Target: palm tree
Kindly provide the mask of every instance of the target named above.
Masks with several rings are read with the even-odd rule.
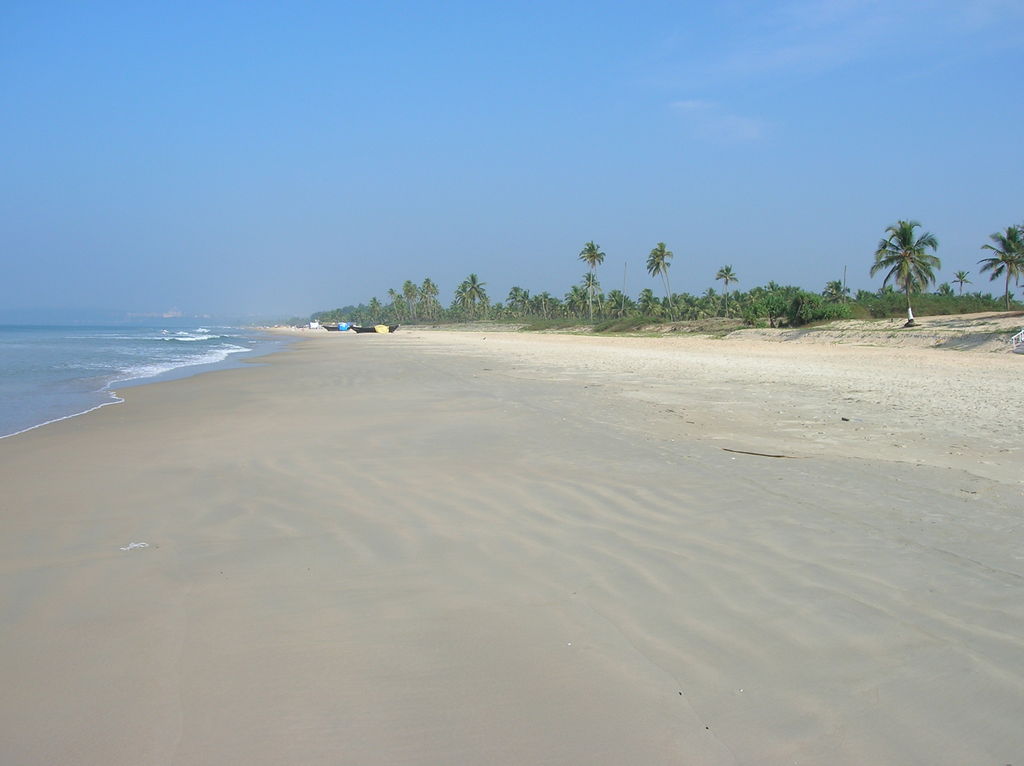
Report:
[[[456,292],[457,299],[460,305],[469,312],[470,316],[475,316],[477,305],[487,306],[489,300],[484,288],[486,283],[480,282],[478,277],[475,273],[471,273],[459,286]]]
[[[602,264],[606,254],[600,250],[600,246],[589,240],[579,254],[579,259],[584,261],[588,264],[591,274],[594,275],[596,283],[596,266]],[[593,321],[593,295],[591,292],[588,303],[590,314],[590,321]]]
[[[972,284],[968,277],[969,272],[962,270],[956,272],[952,281],[959,284],[959,295],[962,296],[963,284]]]
[[[567,310],[572,316],[580,316],[584,307],[588,305],[588,292],[580,285],[573,285],[570,290],[565,296],[565,305]]]
[[[429,278],[425,278],[419,288],[419,299],[424,308],[428,318],[433,319],[436,315],[436,310],[439,306],[437,298],[439,294],[439,290],[436,284]]]
[[[419,296],[419,289],[416,284],[410,280],[406,280],[403,284],[402,289],[402,296],[408,308],[408,314],[411,321],[415,321],[417,317],[416,312],[417,303]]]
[[[390,303],[389,308],[393,317],[399,319],[403,319],[403,307],[399,300],[401,296],[394,288],[388,288],[388,295]]]
[[[513,315],[523,316],[527,310],[530,298],[528,290],[515,286],[510,289],[506,302]]]
[[[383,309],[382,305],[378,298],[373,297],[368,305],[368,309],[370,317],[369,321],[375,323],[380,321]]]
[[[717,273],[715,279],[723,281],[723,286],[725,305],[725,315],[728,316],[728,287],[731,282],[738,282],[739,280],[733,271],[731,265],[725,265]]]
[[[1011,277],[1019,279],[1024,268],[1024,238],[1020,227],[1013,226],[1007,228],[1005,233],[994,233],[989,237],[996,245],[983,244],[982,249],[993,250],[994,256],[979,261],[982,266],[980,272],[991,271],[990,280],[994,280],[1005,273],[1005,283],[1004,298],[1006,311],[1010,310],[1009,285]]]
[[[718,306],[717,293],[713,287],[709,287],[705,291],[696,301],[694,307],[694,313],[696,318],[701,318],[715,315]]]
[[[591,271],[586,273],[582,277],[582,284],[588,296],[588,304],[590,312],[590,320],[593,321],[593,299],[595,295],[598,297],[599,312],[603,304],[603,296],[600,283],[597,279],[595,273]]]
[[[839,302],[844,300],[851,290],[844,286],[841,280],[834,280],[827,283],[823,292],[823,295],[828,302]]]
[[[663,307],[650,288],[644,288],[640,293],[638,299],[638,308],[641,314],[647,317],[654,317],[661,313]]]
[[[539,307],[539,313],[545,318],[549,318],[549,308],[553,301],[553,297],[546,291],[545,291],[531,298],[531,310],[536,313]]]
[[[635,307],[634,302],[620,290],[616,289],[610,291],[606,298],[606,304],[608,315],[614,318],[621,318],[629,315]]]
[[[674,253],[666,249],[665,243],[659,242],[650,252],[647,261],[646,267],[649,274],[652,278],[660,275],[665,290],[665,294],[671,308],[671,292],[668,273]],[[670,310],[670,319],[673,313]]]
[[[926,250],[937,251],[938,241],[931,233],[925,232],[916,238],[914,230],[922,224],[916,221],[901,220],[885,229],[889,236],[880,241],[875,253],[875,261],[870,270],[871,277],[883,270],[888,270],[883,281],[883,288],[891,280],[896,282],[906,292],[909,322],[913,320],[910,297],[912,291],[920,290],[935,281],[934,270],[941,268],[941,260],[933,254],[928,254]]]

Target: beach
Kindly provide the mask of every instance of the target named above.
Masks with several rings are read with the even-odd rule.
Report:
[[[750,333],[727,338],[628,338],[402,329],[394,335],[315,334],[248,367],[123,390],[124,403],[0,440],[2,695],[0,739],[5,764],[250,764],[1011,764],[1024,758],[1024,410],[1018,405],[1024,358],[1014,354],[943,350],[886,343],[779,342]]]

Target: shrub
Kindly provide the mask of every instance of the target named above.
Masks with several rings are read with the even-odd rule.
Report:
[[[815,322],[849,318],[851,313],[848,304],[839,302],[830,302],[820,295],[801,290],[791,297],[786,313],[787,320],[791,326],[799,326]]]

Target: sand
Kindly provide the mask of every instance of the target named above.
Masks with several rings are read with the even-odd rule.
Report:
[[[391,336],[323,334],[254,366],[122,391],[127,402],[0,441],[0,624],[1,632],[0,761],[15,764],[525,764],[1008,764],[1024,759],[1024,493],[1019,396],[1024,356],[747,339],[624,339],[403,331]]]

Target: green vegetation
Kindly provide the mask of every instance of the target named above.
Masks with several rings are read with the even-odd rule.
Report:
[[[560,298],[546,291],[533,294],[522,286],[512,286],[504,302],[492,302],[478,274],[471,273],[455,288],[452,303],[446,308],[439,301],[440,288],[428,277],[419,284],[407,279],[399,290],[389,289],[386,303],[374,297],[368,303],[315,313],[310,318],[327,323],[343,321],[361,324],[451,323],[477,321],[515,322],[530,330],[560,330],[585,327],[597,332],[640,332],[646,327],[684,321],[704,326],[730,319],[750,326],[793,327],[846,318],[882,318],[903,316],[912,303],[919,316],[1024,309],[1024,304],[1012,298],[1010,283],[1024,277],[1024,229],[1017,225],[990,236],[992,243],[981,246],[993,254],[981,260],[981,272],[1004,280],[1003,296],[963,292],[964,285],[972,285],[968,271],[957,271],[951,281],[960,288],[955,292],[949,282],[940,283],[933,293],[924,292],[935,281],[942,262],[933,254],[939,245],[932,233],[917,233],[919,222],[904,219],[886,229],[886,237],[879,242],[870,270],[871,276],[884,271],[883,285],[875,292],[860,290],[852,297],[843,280],[830,280],[820,293],[773,282],[744,291],[728,289],[740,280],[729,264],[719,269],[713,278],[724,283],[721,295],[709,287],[702,295],[672,293],[668,276],[673,254],[662,241],[650,251],[645,265],[649,277],[660,280],[665,296],[660,298],[647,286],[634,298],[617,289],[604,294],[595,271],[607,256],[594,241],[587,242],[577,257],[588,264],[588,272]]]
[[[1015,226],[1007,228],[1005,233],[994,233],[989,237],[995,244],[986,244],[981,247],[991,251],[995,254],[979,261],[981,265],[981,272],[991,271],[990,279],[994,280],[1005,274],[1005,286],[1004,297],[1006,310],[1010,309],[1009,283],[1012,276],[1018,283],[1024,267],[1024,238],[1021,227]]]
[[[593,321],[593,300],[595,292],[599,287],[596,277],[596,267],[604,261],[605,253],[600,250],[600,246],[589,240],[585,245],[578,257],[588,264],[590,271],[584,278],[584,283],[587,291],[590,321]]]
[[[660,276],[662,280],[665,291],[665,296],[669,306],[669,317],[673,315],[671,308],[671,291],[669,279],[669,268],[674,255],[671,251],[667,250],[665,243],[659,242],[650,252],[648,257],[646,266],[648,274],[652,277]]]
[[[900,285],[906,294],[907,310],[911,309],[910,297],[913,292],[919,292],[935,281],[935,270],[941,268],[941,262],[937,256],[927,253],[929,249],[934,252],[938,247],[938,240],[930,233],[926,232],[915,238],[914,230],[922,224],[916,221],[901,220],[885,229],[889,236],[881,240],[875,254],[875,261],[870,270],[872,277],[880,271],[887,270],[883,282],[883,288],[892,281]]]
[[[717,272],[715,279],[723,282],[723,289],[725,300],[725,315],[728,316],[728,287],[731,282],[739,282],[738,278],[733,271],[731,265],[726,265]]]

